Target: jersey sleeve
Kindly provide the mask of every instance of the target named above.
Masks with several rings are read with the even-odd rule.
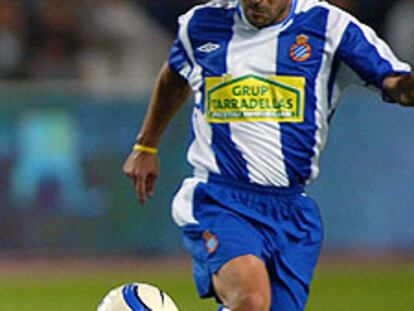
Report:
[[[192,62],[189,56],[189,52],[186,48],[186,45],[189,46],[188,42],[187,27],[188,23],[183,22],[184,17],[179,17],[179,29],[175,40],[170,50],[169,58],[168,60],[169,66],[181,76],[188,81],[192,70],[193,66]]]
[[[381,89],[385,77],[393,74],[410,73],[411,69],[410,65],[399,60],[388,45],[384,41],[380,39],[372,29],[354,19],[350,19],[348,24],[344,32],[337,51],[340,58],[343,61],[350,67],[364,80],[369,84],[372,84]]]

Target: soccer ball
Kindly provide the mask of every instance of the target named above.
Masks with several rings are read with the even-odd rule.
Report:
[[[97,311],[179,311],[173,300],[168,295],[158,288],[149,284],[139,283],[132,283],[123,285],[112,290],[106,295],[98,307]]]

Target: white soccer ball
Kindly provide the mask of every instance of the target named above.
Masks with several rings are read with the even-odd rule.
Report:
[[[154,286],[142,283],[132,283],[123,285],[112,290],[104,297],[101,303],[98,307],[97,311],[178,311],[177,307],[173,301],[165,292]]]

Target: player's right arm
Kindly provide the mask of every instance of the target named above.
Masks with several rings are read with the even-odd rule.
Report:
[[[160,141],[162,134],[169,123],[178,110],[189,97],[191,90],[186,80],[181,76],[167,63],[161,69],[155,84],[150,102],[145,119],[139,134],[136,140],[136,144],[156,149]],[[159,174],[159,163],[157,155],[144,151],[137,151],[133,150],[127,159],[123,167],[124,173],[132,179],[135,190],[139,198],[140,203],[144,204],[149,196],[153,194],[155,187],[155,182]]]

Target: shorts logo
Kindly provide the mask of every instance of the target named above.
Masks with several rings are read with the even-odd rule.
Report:
[[[294,61],[299,62],[303,62],[310,58],[312,54],[312,49],[309,43],[308,44],[309,37],[303,34],[296,37],[296,43],[294,43],[290,49],[290,56]]]
[[[207,77],[205,80],[205,113],[207,121],[211,123],[246,122],[272,121],[275,122],[294,122],[299,123],[304,121],[305,78],[296,76],[274,76],[264,77],[253,75],[242,76],[235,78],[229,75],[225,75],[221,77]]]
[[[217,236],[210,232],[210,231],[206,231],[203,233],[203,237],[205,241],[206,248],[208,253],[213,253],[217,248],[219,244],[218,241]]]

